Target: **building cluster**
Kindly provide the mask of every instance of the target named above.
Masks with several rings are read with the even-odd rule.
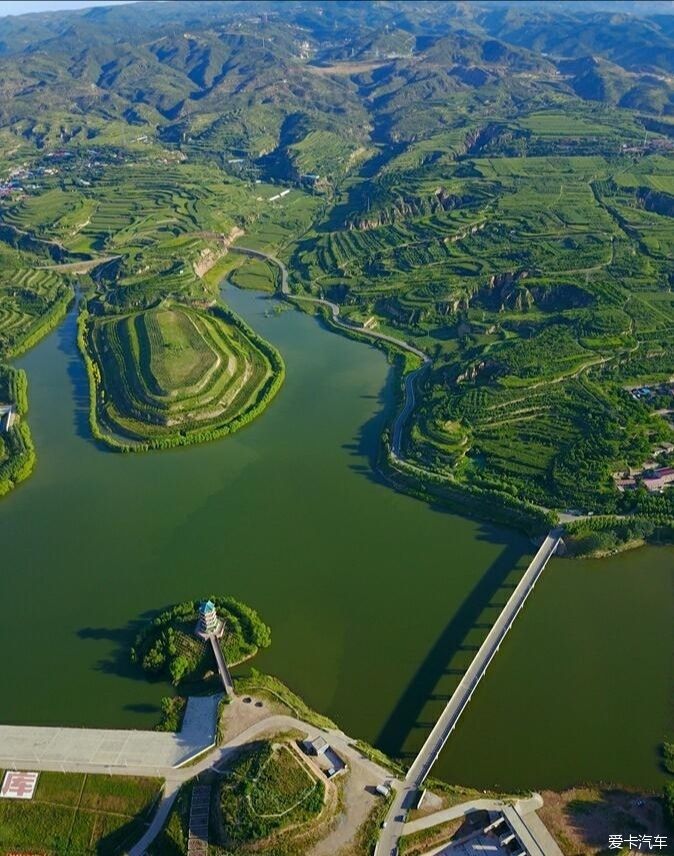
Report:
[[[655,460],[646,462],[641,468],[631,468],[627,471],[615,474],[615,482],[619,491],[633,490],[642,486],[651,493],[662,493],[665,489],[674,484],[674,466],[664,465]],[[674,449],[674,445],[667,443],[655,452],[655,456],[671,453]]]
[[[631,145],[627,143],[622,144],[621,149],[623,153],[645,154],[663,151],[668,151],[674,148],[674,141],[663,137],[656,137],[658,138],[645,139],[643,143],[635,145]]]
[[[27,189],[38,189],[38,185],[33,184],[29,186],[28,182],[33,180],[39,176],[44,175],[44,168],[36,168],[30,169],[25,166],[21,166],[11,170],[7,178],[0,180],[0,198],[4,198],[18,194],[24,194]]]

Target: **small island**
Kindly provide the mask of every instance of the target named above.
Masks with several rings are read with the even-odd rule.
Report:
[[[82,311],[79,323],[79,345],[87,366],[91,396],[90,423],[95,436],[113,448],[123,451],[139,451],[197,443],[227,435],[251,421],[266,407],[281,386],[284,376],[284,364],[279,352],[247,326],[239,317],[221,305],[202,307],[165,300],[158,306],[136,312],[100,316]]]
[[[209,636],[214,636],[227,664],[232,667],[253,657],[260,648],[267,648],[271,643],[271,631],[254,609],[228,596],[212,596],[204,601],[188,601],[172,606],[161,612],[137,636],[131,651],[131,660],[151,676],[169,678],[174,686],[195,688],[197,684],[209,685],[217,680],[211,648],[208,644]]]

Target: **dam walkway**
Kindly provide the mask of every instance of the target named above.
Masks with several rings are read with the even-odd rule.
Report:
[[[562,536],[563,528],[555,527],[548,534],[496,620],[410,767],[403,782],[396,792],[391,808],[376,851],[377,856],[394,852],[399,838],[402,834],[405,816],[462,714],[500,646],[550,559],[556,551]]]

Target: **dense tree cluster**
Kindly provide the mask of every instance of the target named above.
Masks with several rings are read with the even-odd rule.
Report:
[[[168,677],[175,686],[187,679],[199,678],[206,670],[212,670],[213,665],[210,661],[211,652],[194,634],[198,617],[199,601],[187,601],[173,606],[161,612],[138,634],[131,651],[131,660],[149,674]],[[220,642],[226,661],[231,665],[253,656],[260,648],[267,648],[271,643],[271,630],[260,618],[255,610],[231,597],[212,596],[218,615],[225,623],[225,632]]]

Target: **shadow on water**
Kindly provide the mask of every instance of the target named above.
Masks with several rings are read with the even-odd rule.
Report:
[[[148,681],[148,675],[140,668],[131,661],[131,648],[138,634],[157,613],[153,611],[144,614],[137,619],[128,622],[126,626],[117,628],[99,627],[85,627],[77,631],[77,636],[83,640],[106,641],[114,643],[109,656],[98,661],[95,666],[97,670],[107,674],[144,681]]]
[[[435,696],[438,683],[447,674],[462,675],[465,670],[448,668],[448,663],[458,650],[473,650],[475,646],[466,646],[464,641],[471,630],[478,625],[486,603],[490,603],[522,556],[522,543],[508,544],[496,560],[479,580],[445,628],[417,670],[411,681],[403,692],[376,739],[376,745],[393,757],[404,757],[414,753],[404,753],[403,747],[414,730],[429,730],[435,722],[429,723],[421,719],[424,706]]]
[[[155,704],[149,703],[131,703],[124,705],[124,709],[133,712],[143,714],[156,714],[161,711],[161,707]]]
[[[77,436],[88,441],[98,449],[109,451],[107,446],[92,436],[89,421],[89,383],[84,364],[77,346],[77,307],[75,306],[68,313],[58,329],[58,349],[67,357],[66,370],[72,390],[73,410],[73,422],[75,430]]]
[[[376,400],[377,406],[372,415],[359,429],[353,441],[341,446],[360,462],[349,465],[352,470],[362,475],[375,484],[389,484],[388,480],[381,474],[377,465],[379,449],[382,433],[393,411],[393,386],[397,371],[393,367],[388,372],[386,380],[378,394],[365,397]]]

